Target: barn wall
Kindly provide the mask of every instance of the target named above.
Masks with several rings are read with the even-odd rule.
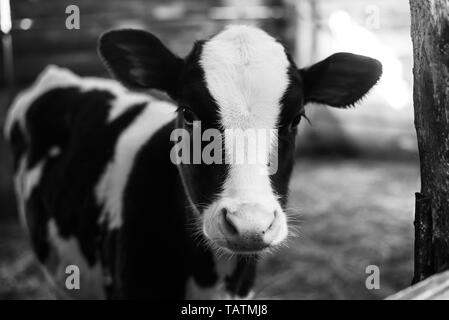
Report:
[[[282,38],[282,30],[285,26],[284,9],[280,1],[266,1],[260,0],[252,1],[252,6],[262,8],[266,4],[265,10],[232,11],[233,1],[213,0],[209,1],[195,0],[186,1],[174,0],[111,0],[105,1],[75,0],[13,0],[12,5],[14,53],[17,82],[22,85],[28,83],[49,63],[67,67],[82,75],[91,75],[106,76],[107,74],[96,53],[96,43],[99,35],[106,30],[125,27],[146,29],[156,34],[173,50],[181,56],[187,54],[195,40],[209,37],[235,18],[242,17],[241,22],[261,24],[266,30]],[[68,16],[65,12],[67,5],[76,4],[80,10],[81,21],[79,30],[66,30],[65,21]],[[3,79],[0,85],[4,84]]]
[[[300,66],[305,66],[324,58],[335,52],[344,51],[367,55],[381,60],[384,67],[384,74],[380,82],[364,100],[353,109],[343,110],[313,106],[308,107],[308,113],[313,123],[313,127],[302,126],[299,140],[300,152],[311,152],[315,154],[328,154],[367,155],[377,157],[389,157],[410,160],[417,159],[416,135],[413,124],[412,89],[412,51],[410,35],[410,14],[408,0],[292,0],[300,11],[297,16],[299,28],[296,34],[297,60]]]

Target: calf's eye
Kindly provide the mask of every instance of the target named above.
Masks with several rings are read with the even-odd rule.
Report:
[[[295,117],[291,123],[290,125],[293,129],[299,125],[301,120],[303,116],[304,115],[300,114],[296,116]]]
[[[302,118],[305,118],[308,122],[310,125],[311,123],[308,117],[303,113],[300,114],[296,115],[292,122],[290,124],[290,129],[295,129],[300,123]]]
[[[189,108],[185,107],[181,107],[180,110],[183,116],[185,124],[189,126],[193,125],[193,122],[197,120],[197,118],[196,116]]]

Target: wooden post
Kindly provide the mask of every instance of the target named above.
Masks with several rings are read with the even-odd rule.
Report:
[[[14,69],[12,37],[10,33],[6,34],[2,34],[2,35],[3,61],[4,78],[9,95],[9,100],[12,100],[15,92],[15,88]]]
[[[416,237],[415,242],[415,273],[414,282],[420,281],[432,274],[440,272],[449,268],[449,0],[410,0],[411,14],[411,33],[413,45],[414,61],[414,100],[415,126],[417,134],[420,160],[421,180],[421,191],[417,198],[415,218]]]
[[[412,283],[413,284],[423,280],[434,273],[433,271],[432,258],[432,219],[430,203],[430,199],[425,197],[420,193],[415,193],[415,219],[414,223],[415,231],[414,264],[415,268]]]
[[[3,56],[3,62],[4,78],[9,94],[10,101],[14,95],[14,77],[13,54],[12,37],[10,32],[12,28],[12,21],[10,8],[10,4],[9,0],[0,0],[0,25],[1,37]]]
[[[313,0],[302,0],[298,1],[295,1],[296,7],[297,25],[295,47],[296,58],[295,61],[300,66],[307,66],[315,62],[316,62],[318,50],[318,27],[319,11],[317,1]]]
[[[449,300],[449,271],[447,271],[442,273],[434,275],[421,282],[403,290],[393,295],[386,298],[386,300]]]

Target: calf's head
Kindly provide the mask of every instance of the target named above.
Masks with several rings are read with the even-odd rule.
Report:
[[[199,220],[203,236],[213,244],[237,253],[254,253],[279,244],[287,238],[288,225],[285,209],[289,181],[294,159],[294,142],[300,120],[305,116],[304,107],[309,101],[343,109],[354,104],[363,97],[378,80],[382,72],[381,64],[375,59],[348,53],[337,53],[307,68],[299,69],[281,44],[262,30],[245,26],[231,26],[208,40],[196,42],[188,56],[183,59],[176,56],[156,37],[148,32],[137,30],[120,30],[107,32],[100,39],[99,52],[112,74],[127,86],[137,88],[159,89],[167,93],[178,105],[177,127],[188,135],[187,144],[193,149],[186,161],[177,163],[186,193]],[[211,151],[210,144],[216,131],[219,135],[220,147],[213,150],[220,161],[205,161],[204,154]],[[256,161],[248,156],[250,149],[254,151]]]

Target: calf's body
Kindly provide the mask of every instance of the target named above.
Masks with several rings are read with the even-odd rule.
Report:
[[[254,281],[257,256],[285,242],[289,231],[286,209],[289,181],[293,165],[295,138],[301,118],[305,117],[305,104],[312,102],[343,108],[353,105],[376,83],[381,74],[381,65],[374,59],[347,53],[338,53],[308,68],[298,69],[281,43],[261,30],[246,26],[232,26],[208,40],[196,42],[188,56],[182,59],[173,54],[156,36],[141,30],[121,30],[108,32],[100,38],[99,53],[113,75],[129,87],[162,90],[173,99],[173,103],[160,101],[148,95],[132,92],[111,80],[79,77],[67,70],[51,67],[44,71],[33,86],[18,96],[10,110],[6,125],[6,134],[12,146],[15,162],[15,181],[19,208],[30,232],[32,245],[39,259],[64,293],[83,298],[215,298],[248,296]],[[80,290],[66,290],[66,267],[75,264],[80,270]],[[193,146],[193,155],[172,157],[174,144],[172,133],[181,133],[182,146]],[[218,147],[210,149],[202,137],[219,141]],[[257,144],[233,144],[237,140],[245,142],[246,137]],[[254,164],[247,156],[251,154],[258,156]],[[214,161],[209,161],[213,149]]]
[[[183,298],[188,296],[204,298],[204,292],[216,297],[226,294],[224,279],[226,272],[230,277],[226,286],[245,296],[249,288],[235,287],[229,280],[236,281],[237,274],[232,275],[235,270],[247,270],[241,266],[237,269],[237,258],[223,260],[225,266],[218,270],[216,258],[211,250],[193,239],[193,229],[188,227],[191,219],[186,209],[188,205],[176,167],[170,160],[170,134],[174,126],[175,108],[172,104],[157,100],[147,95],[132,93],[111,80],[87,78],[83,79],[64,69],[52,67],[46,69],[33,86],[19,95],[10,111],[6,131],[14,151],[15,181],[19,208],[30,232],[31,242],[39,260],[46,268],[57,286],[70,296],[88,298]],[[64,272],[69,264],[80,267],[80,290],[67,290],[65,282],[68,275]],[[218,285],[222,290],[213,290]]]

